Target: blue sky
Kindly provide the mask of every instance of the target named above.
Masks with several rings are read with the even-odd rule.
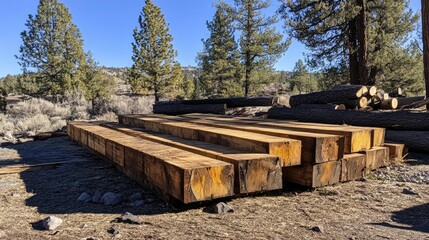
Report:
[[[121,67],[132,66],[131,53],[132,31],[137,25],[138,16],[144,4],[144,0],[59,0],[66,5],[73,16],[73,22],[79,27],[84,39],[84,47],[86,51],[90,50],[100,65],[111,67]],[[202,49],[201,39],[209,37],[205,22],[211,20],[215,10],[212,0],[183,0],[179,1],[163,0],[154,0],[155,4],[161,8],[167,21],[170,25],[170,31],[174,39],[173,45],[179,54],[177,60],[184,66],[196,66],[195,59],[198,51]],[[26,29],[25,24],[29,14],[35,14],[37,10],[38,0],[0,0],[0,78],[10,74],[16,74],[21,72],[20,68],[14,55],[19,54],[19,47],[22,42],[19,33]],[[291,70],[297,60],[304,57],[305,47],[294,39],[288,51],[274,67],[279,70]],[[410,0],[411,6],[414,11],[420,11],[420,0]],[[272,7],[268,10],[267,14],[273,13],[278,7],[280,3],[276,0],[272,0]],[[283,31],[281,22],[277,27],[279,31]],[[225,2],[233,2],[231,0]]]

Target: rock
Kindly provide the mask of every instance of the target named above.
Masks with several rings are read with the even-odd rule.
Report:
[[[103,192],[101,190],[97,189],[92,198],[92,202],[95,203],[100,203],[101,199],[103,195]]]
[[[100,203],[104,204],[105,205],[116,205],[123,201],[123,195],[121,194],[117,194],[110,192],[106,192],[101,198]]]
[[[21,195],[17,193],[12,193],[12,197],[20,197]]]
[[[126,212],[126,213],[122,215],[114,220],[112,221],[115,222],[125,223],[132,224],[142,224],[144,222],[142,218],[138,216],[132,214],[128,212]]]
[[[50,216],[42,220],[42,225],[44,229],[49,230],[54,230],[58,227],[63,223],[63,220],[55,216]]]
[[[403,194],[414,195],[419,195],[419,193],[415,192],[413,189],[409,188],[404,188],[402,192]]]
[[[81,228],[87,228],[89,226],[87,224],[83,224],[82,223]]]
[[[144,200],[138,200],[134,202],[133,205],[135,207],[139,207],[144,205],[145,204]]]
[[[206,207],[204,210],[206,212],[217,214],[222,214],[230,212],[231,213],[235,211],[230,207],[230,206],[223,202],[221,202],[214,205]]]
[[[138,201],[136,200],[141,200],[142,198],[142,194],[139,192],[132,194],[129,198],[130,201],[133,202]]]
[[[323,226],[319,225],[317,226],[315,226],[310,229],[313,231],[323,233],[325,232]]]
[[[77,181],[73,183],[73,187],[76,187],[74,188],[80,187],[80,183],[81,182]]]
[[[154,199],[149,197],[145,199],[145,202],[148,203],[153,203],[154,201]]]
[[[92,199],[91,195],[85,192],[83,192],[77,199],[78,202],[82,202],[87,203],[91,201]]]
[[[114,236],[118,235],[119,234],[119,230],[114,226],[110,227],[107,231],[108,233],[113,235]]]

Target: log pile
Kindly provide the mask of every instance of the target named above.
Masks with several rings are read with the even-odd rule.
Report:
[[[281,96],[276,97],[247,97],[225,98],[210,99],[190,100],[164,101],[160,101],[153,105],[153,112],[156,114],[160,114],[177,115],[191,113],[204,113],[225,114],[226,108],[234,108],[256,106],[274,106],[285,105],[286,99]]]
[[[384,144],[384,128],[361,127],[311,123],[269,119],[238,117],[210,114],[189,114],[178,116],[172,116],[156,114],[145,115],[119,115],[119,123],[99,122],[68,122],[67,134],[75,141],[114,165],[119,170],[137,182],[153,189],[161,197],[167,201],[178,201],[185,204],[235,196],[245,196],[251,194],[282,189],[290,184],[297,184],[314,188],[362,178],[370,171],[401,162],[405,152],[403,144]]]

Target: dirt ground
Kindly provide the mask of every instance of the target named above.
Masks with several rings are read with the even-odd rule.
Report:
[[[61,165],[55,169],[41,170],[16,174],[0,175],[0,239],[201,239],[375,239],[429,239],[429,156],[413,154],[404,166],[384,169],[369,176],[367,180],[350,182],[316,190],[294,188],[274,194],[234,199],[226,201],[235,211],[221,215],[210,214],[203,211],[203,206],[186,209],[173,208],[156,199],[151,193],[132,181],[108,164],[96,158],[66,137],[30,142],[13,145],[3,145],[0,149],[0,166],[15,164],[28,164],[76,160],[84,161]],[[115,206],[87,203],[80,203],[76,200],[82,192],[94,193],[97,189],[119,193],[128,196],[139,191],[143,195],[143,199],[154,199],[139,207],[132,207],[127,201]],[[53,232],[40,230],[39,220],[54,214],[65,222]],[[125,212],[129,212],[144,218],[144,224],[138,225],[110,222]],[[117,234],[112,234],[107,231],[113,227]],[[322,228],[322,232],[314,231],[314,227]]]

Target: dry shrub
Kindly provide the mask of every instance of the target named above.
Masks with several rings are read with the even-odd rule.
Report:
[[[102,115],[96,116],[95,119],[97,121],[103,121],[114,122],[118,122],[118,118],[117,114],[116,114],[113,112],[108,112]]]
[[[8,109],[8,114],[14,118],[18,118],[34,116],[40,114],[46,115],[49,117],[56,117],[67,118],[70,114],[70,109],[66,106],[59,104],[55,104],[46,100],[42,99],[32,98],[32,99],[24,101],[18,104],[11,109]]]
[[[127,114],[148,113],[152,113],[152,106],[154,103],[153,97],[141,96],[114,96],[109,99],[100,99],[94,102],[93,110],[92,115],[102,115],[106,113],[111,112],[118,114]]]
[[[63,105],[67,105],[70,109],[70,113],[68,117],[69,120],[74,120],[81,119],[79,120],[87,119],[89,118],[89,114],[90,104],[84,97],[82,93],[76,92],[67,92],[64,97],[64,100]]]
[[[35,133],[42,132],[52,131],[52,126],[50,120],[48,116],[43,114],[37,114],[35,115],[30,117],[26,117],[17,121],[15,125],[15,133],[20,133],[20,134],[24,133],[33,132]]]
[[[0,135],[3,135],[7,133],[8,132],[13,132],[15,125],[10,120],[7,115],[3,114],[0,114]]]

